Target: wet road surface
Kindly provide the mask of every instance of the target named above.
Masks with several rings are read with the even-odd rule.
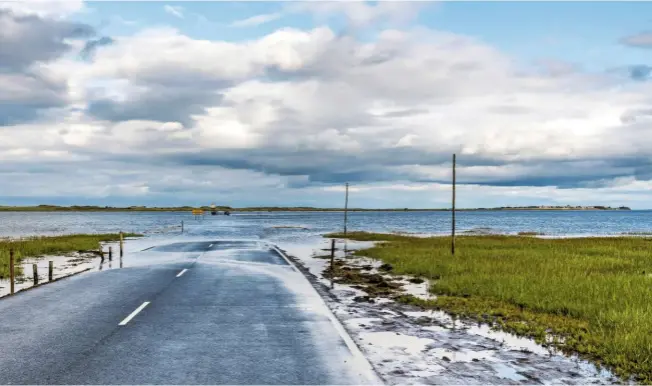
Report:
[[[0,300],[0,384],[27,384],[376,384],[381,382],[307,280],[273,247],[261,242],[213,240],[190,241],[170,241],[124,257],[130,263],[128,267],[85,274],[50,284]]]

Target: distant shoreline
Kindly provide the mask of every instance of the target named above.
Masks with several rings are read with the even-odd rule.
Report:
[[[206,212],[210,212],[211,208],[207,206],[197,208],[188,206],[178,207],[146,207],[142,206],[120,207],[78,206],[65,206],[42,205],[38,206],[0,206],[0,212],[190,212],[194,209],[202,209]],[[575,207],[563,206],[557,207],[547,206],[507,207],[485,208],[466,208],[456,209],[456,211],[464,212],[469,211],[621,211],[625,210],[630,211],[630,207],[620,207],[616,208],[601,206],[589,206]],[[218,212],[230,211],[228,212],[339,212],[345,210],[342,208],[285,207],[256,207],[236,208],[221,206],[214,208]],[[379,209],[349,208],[348,211],[353,212],[450,212],[451,208],[421,209],[395,208]]]

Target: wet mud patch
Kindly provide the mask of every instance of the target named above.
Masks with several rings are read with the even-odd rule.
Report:
[[[289,257],[310,280],[382,378],[389,384],[609,384],[620,382],[612,374],[576,357],[565,356],[530,339],[495,330],[488,324],[434,310],[425,310],[404,299],[434,299],[427,291],[429,283],[421,278],[392,275],[392,269],[373,259],[352,255],[356,248],[349,242],[346,254],[340,250],[336,255],[334,270],[330,269],[330,255],[324,256],[322,250],[326,245],[315,245],[312,254]]]

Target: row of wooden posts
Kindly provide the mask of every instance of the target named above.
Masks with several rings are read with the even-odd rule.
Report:
[[[10,294],[14,295],[15,291],[15,253],[13,248],[9,249],[10,259],[10,263],[9,267],[10,273]],[[33,285],[39,285],[38,269],[37,264],[33,262],[32,266],[33,274]],[[124,252],[124,241],[123,234],[124,233],[120,232],[119,247],[119,254],[122,259]],[[53,281],[53,276],[54,266],[53,261],[49,261],[48,268],[48,281]],[[100,241],[98,248],[102,264],[104,261],[104,252]],[[113,253],[111,245],[108,249],[108,255],[109,261],[112,261],[112,257]]]

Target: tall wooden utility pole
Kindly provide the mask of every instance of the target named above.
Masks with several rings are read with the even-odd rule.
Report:
[[[456,186],[456,156],[457,155],[453,154],[452,163],[452,225],[451,252],[453,256],[455,253],[455,208],[456,190],[455,192]]]
[[[344,235],[348,234],[347,233],[347,229],[348,211],[348,196],[349,188],[349,184],[347,181],[346,186],[345,200],[344,219]]]

